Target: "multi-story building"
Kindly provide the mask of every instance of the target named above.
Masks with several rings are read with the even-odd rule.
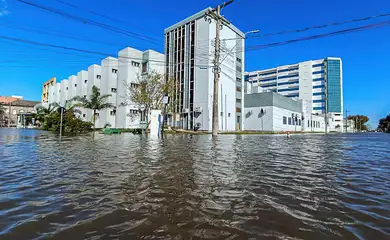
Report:
[[[136,118],[131,118],[130,115],[137,115],[140,107],[130,103],[125,105],[121,103],[126,102],[126,88],[132,83],[137,83],[142,74],[154,71],[162,74],[164,70],[164,55],[160,53],[150,50],[144,52],[131,48],[125,48],[119,52],[118,59],[113,57],[108,57],[102,60],[101,65],[93,65],[89,66],[87,71],[82,70],[75,75],[71,75],[69,78],[64,80],[49,87],[48,99],[48,103],[58,102],[62,107],[75,96],[88,97],[92,94],[92,87],[95,86],[100,89],[100,95],[111,94],[107,101],[114,105],[114,108],[101,110],[96,113],[95,127],[100,128],[108,126],[118,128],[139,128],[139,120]],[[93,117],[93,112],[89,109],[81,109],[81,114],[79,115],[83,120],[92,121]]]
[[[342,62],[340,58],[335,58],[329,57],[324,59],[302,62],[297,64],[281,66],[275,68],[245,73],[246,89],[247,93],[256,92],[276,92],[290,98],[296,98],[304,100],[307,110],[311,110],[312,114],[327,116],[329,130],[339,131],[343,131],[343,107]]]
[[[56,85],[56,77],[54,77],[50,79],[44,83],[42,89],[42,93],[41,102],[43,103],[47,103],[48,101],[49,91],[49,87],[52,86]]]
[[[213,81],[214,77],[212,65],[214,53],[216,32],[216,26],[215,21],[209,18],[205,17],[212,9],[208,8],[165,29],[165,54],[166,72],[169,77],[173,77],[177,82],[176,92],[171,100],[172,107],[174,106],[173,115],[170,120],[171,124],[186,129],[196,129],[200,130],[211,131],[212,125]],[[244,42],[245,34],[231,24],[223,25],[223,27],[220,32],[221,54],[221,71],[220,75],[218,104],[220,113],[219,118],[219,129],[223,131],[231,131],[244,129],[244,124],[242,116],[242,112],[244,101],[244,92],[242,88],[244,81],[243,77],[244,61]]]

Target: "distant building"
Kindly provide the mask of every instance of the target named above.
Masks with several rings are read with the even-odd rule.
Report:
[[[212,69],[215,44],[216,26],[215,21],[205,18],[206,14],[213,9],[207,8],[165,29],[165,53],[166,73],[177,81],[177,88],[175,94],[171,100],[176,106],[175,112],[169,119],[171,125],[186,129],[195,129],[207,131],[212,131],[213,84],[214,80],[213,67]],[[232,131],[244,129],[244,124],[242,115],[242,111],[244,104],[243,78],[244,60],[244,42],[245,34],[233,25],[229,24],[221,29],[220,35],[221,43],[221,67],[218,102],[219,106],[219,130],[224,131]]]
[[[99,87],[101,95],[108,94],[112,94],[107,100],[115,106],[113,109],[105,109],[97,112],[95,126],[101,128],[108,126],[115,128],[140,128],[139,118],[136,117],[132,118],[129,115],[137,116],[139,112],[139,106],[129,103],[125,107],[121,104],[125,102],[126,84],[137,83],[139,77],[145,73],[156,72],[162,74],[164,73],[164,55],[153,50],[141,51],[129,47],[119,51],[118,58],[108,57],[102,60],[101,65],[90,65],[87,70],[82,70],[75,75],[72,75],[67,78],[49,87],[49,91],[48,104],[56,102],[63,106],[70,100],[76,96],[89,97],[92,93],[92,86]],[[80,109],[82,113],[78,116],[87,121],[92,121],[93,113],[91,109]]]
[[[56,77],[54,77],[50,79],[43,84],[42,91],[42,95],[41,102],[43,103],[47,103],[48,101],[49,92],[49,88],[50,86],[54,86],[56,83]]]
[[[285,131],[312,132],[325,132],[325,118],[318,115],[313,114],[305,108],[305,101],[298,99],[294,99],[288,98],[280,94],[272,92],[263,92],[259,93],[245,94],[245,107],[243,112],[245,124],[245,130],[254,131],[287,132]]]
[[[328,57],[329,58],[303,62],[297,64],[281,66],[275,68],[250,72],[245,74],[246,88],[246,93],[259,92],[275,92],[289,98],[295,98],[305,100],[307,108],[311,110],[313,114],[324,115],[327,113],[329,130],[334,131],[343,131],[343,105],[342,62],[340,58],[336,58]]]
[[[23,100],[23,98],[19,96],[5,97],[0,97],[0,102],[4,105],[5,114],[0,121],[0,126],[19,127],[26,127],[33,123],[33,114],[36,113],[35,108],[40,102],[38,101],[33,101]]]

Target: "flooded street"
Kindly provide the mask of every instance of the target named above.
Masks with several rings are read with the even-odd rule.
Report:
[[[294,135],[290,138],[276,135],[222,135],[215,141],[210,136],[168,135],[166,140],[148,138],[132,134],[110,135],[96,135],[94,140],[88,135],[62,137],[61,142],[56,134],[32,130],[0,129],[0,239],[183,239],[379,239],[390,239],[390,135],[377,133],[337,135]]]

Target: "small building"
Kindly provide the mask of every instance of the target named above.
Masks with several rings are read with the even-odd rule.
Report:
[[[16,127],[27,127],[33,124],[33,114],[36,113],[35,108],[36,104],[37,105],[41,103],[38,101],[33,101],[25,100],[21,97],[3,97],[0,99],[5,109],[5,114],[1,121],[1,126]]]
[[[259,131],[282,132],[286,131],[311,132],[321,132],[325,131],[325,120],[323,116],[309,113],[305,107],[306,105],[304,101],[299,99],[292,99],[274,92],[261,92],[259,93],[246,94],[245,99],[244,112],[245,130],[250,131]]]

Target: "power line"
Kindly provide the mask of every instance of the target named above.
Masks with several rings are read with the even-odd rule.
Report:
[[[100,41],[94,39],[88,38],[84,38],[77,35],[73,35],[69,34],[58,33],[51,31],[36,30],[18,26],[1,23],[0,22],[0,26],[1,26],[14,29],[21,30],[29,32],[47,35],[54,36],[71,39],[83,41],[93,42],[101,44],[113,46],[114,45],[118,46],[122,46],[122,45],[115,43],[110,42]]]
[[[113,32],[128,36],[142,40],[150,42],[150,43],[157,44],[157,39],[152,38],[144,35],[129,31],[106,24],[89,19],[80,17],[52,8],[42,5],[27,1],[23,0],[15,0],[22,3],[28,5],[47,11],[51,12],[70,19],[81,22],[85,24],[88,24],[102,28]]]
[[[114,22],[123,24],[128,26],[137,28],[138,29],[143,29],[135,25],[127,23],[127,22],[121,20],[115,19],[111,17],[94,11],[84,8],[81,7],[64,1],[58,0],[54,0],[57,2],[71,7],[77,9],[84,11],[85,11],[92,14],[109,20]]]
[[[299,42],[317,39],[333,36],[338,35],[354,32],[372,29],[375,28],[384,27],[390,25],[390,21],[384,21],[386,22],[381,22],[379,23],[362,26],[359,27],[346,29],[333,32],[306,37],[295,39],[280,42],[276,42],[262,45],[258,45],[250,46],[245,50],[243,51],[251,51],[263,49],[273,47],[290,44],[294,43]],[[243,52],[241,51],[237,51],[234,53]]]
[[[338,22],[334,22],[325,24],[311,26],[299,29],[293,30],[286,30],[278,32],[265,34],[263,34],[247,37],[250,38],[255,38],[272,36],[286,34],[303,32],[315,29],[320,29],[328,27],[337,26],[355,22],[358,22],[370,20],[378,18],[386,17],[390,17],[390,13],[387,13],[383,14],[371,16],[360,18],[347,20]]]

